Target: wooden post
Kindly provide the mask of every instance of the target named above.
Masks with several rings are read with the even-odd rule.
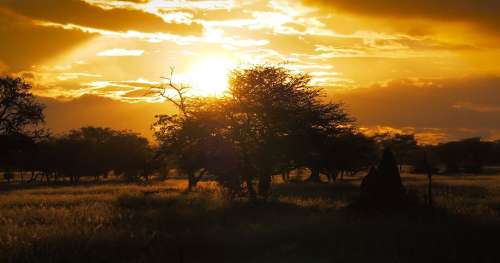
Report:
[[[427,151],[424,151],[424,160],[427,174],[428,182],[428,194],[427,192],[428,198],[428,203],[429,207],[433,208],[433,204],[432,187],[432,169],[430,166],[427,154]]]

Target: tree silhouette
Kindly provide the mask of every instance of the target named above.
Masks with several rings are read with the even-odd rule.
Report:
[[[0,80],[0,135],[5,135],[20,134],[31,135],[36,134],[38,126],[44,122],[44,117],[43,112],[44,106],[36,101],[35,97],[30,91],[32,87],[31,85],[20,78],[2,77]]]
[[[411,164],[413,167],[412,173],[422,173],[426,174],[430,172],[433,173],[439,173],[439,167],[440,161],[438,156],[436,152],[436,146],[432,145],[423,145],[418,147],[419,148],[412,157]]]
[[[208,159],[214,155],[214,141],[222,138],[223,130],[228,126],[224,123],[227,121],[221,109],[223,105],[222,101],[209,99],[209,98],[189,99],[189,104],[186,104],[186,111],[181,114],[163,115],[157,115],[155,123],[152,126],[155,137],[160,144],[159,148],[157,152],[157,156],[166,156],[178,169],[181,173],[186,175],[188,179],[188,190],[192,190],[200,179],[208,173]]]
[[[263,66],[256,66],[246,69],[237,69],[230,74],[230,88],[227,96],[222,98],[183,98],[183,93],[176,90],[176,97],[167,99],[179,108],[180,114],[159,115],[153,126],[156,138],[160,143],[160,154],[171,156],[179,168],[188,175],[189,189],[194,185],[201,175],[211,174],[222,180],[224,185],[231,185],[237,191],[246,191],[253,200],[259,195],[265,199],[270,195],[271,176],[295,168],[300,164],[319,169],[320,165],[315,165],[311,157],[317,154],[316,148],[323,144],[324,138],[333,138],[352,128],[352,119],[345,113],[341,104],[323,102],[321,90],[309,85],[310,77],[304,74],[294,74],[283,67]],[[223,160],[230,163],[227,171],[223,171]],[[179,89],[169,82],[168,88]]]
[[[327,157],[329,161],[328,166],[335,174],[340,173],[340,175],[347,174],[353,175],[374,165],[379,153],[378,146],[372,138],[360,133],[353,133],[349,132],[338,137],[330,147]]]
[[[112,171],[116,174],[120,175],[129,180],[138,180],[140,176],[145,176],[152,157],[152,151],[147,140],[135,133],[127,131],[119,131],[108,128],[96,127],[91,126],[73,130],[65,134],[55,137],[46,137],[41,140],[37,141],[30,170],[41,172],[47,181],[67,178],[74,183],[78,183],[82,177],[93,177],[98,181],[102,175],[105,175]],[[31,182],[37,178],[34,173]]]
[[[272,174],[279,173],[288,165],[290,169],[300,164],[310,168],[313,172],[311,177],[315,182],[319,177],[319,171],[324,166],[322,156],[326,154],[325,142],[344,133],[352,128],[352,120],[344,110],[342,104],[324,101],[322,90],[310,85],[310,76],[306,74],[295,74],[284,68],[269,66],[257,66],[252,68],[233,71],[230,80],[230,93],[233,105],[232,116],[238,117],[239,131],[237,140],[241,146],[248,161],[246,165],[251,168],[245,170],[258,175],[259,183],[261,190],[266,191]],[[288,148],[290,152],[283,152]],[[247,178],[252,179],[250,173]]]
[[[138,180],[142,176],[147,180],[151,171],[149,166],[153,156],[152,150],[147,139],[135,133],[127,131],[116,131],[112,137],[108,141],[105,149],[107,153],[108,164],[114,172],[115,174],[124,176],[127,180]]]
[[[155,87],[152,87],[150,93],[157,94],[176,107],[180,114],[162,115],[155,116],[156,119],[152,126],[156,140],[161,143],[154,159],[166,159],[171,161],[178,169],[181,173],[186,175],[188,179],[188,186],[187,190],[191,191],[202,177],[208,173],[206,167],[207,151],[206,146],[211,135],[215,134],[211,126],[206,124],[215,118],[212,114],[217,114],[215,109],[216,104],[212,103],[209,99],[195,98],[187,96],[191,88],[183,84],[178,85],[173,83],[174,68],[171,68],[169,77],[164,78],[167,82]]]
[[[385,148],[390,147],[395,155],[399,162],[399,169],[401,173],[403,165],[408,165],[412,164],[412,160],[417,157],[419,148],[414,134],[393,134],[385,133],[375,135],[375,139]]]
[[[463,140],[444,143],[436,146],[436,151],[439,158],[446,166],[446,173],[457,173],[461,172],[472,173],[480,173],[487,162],[493,163],[490,156],[492,156],[494,152],[494,143],[482,141],[480,138],[469,138]]]
[[[7,76],[5,77],[0,77],[0,165],[5,171],[4,176],[9,182],[13,177],[12,169],[22,167],[26,157],[34,144],[32,138],[40,134],[42,130],[38,127],[44,122],[43,105],[37,102],[34,96],[30,91],[32,86],[20,78],[12,78]]]

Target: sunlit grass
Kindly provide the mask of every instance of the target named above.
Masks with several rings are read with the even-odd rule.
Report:
[[[383,259],[387,255],[403,257],[405,262],[428,259],[432,256],[444,256],[451,249],[457,258],[460,253],[473,253],[476,248],[474,243],[468,251],[457,250],[461,242],[476,242],[476,232],[486,235],[497,233],[497,224],[500,207],[500,176],[449,177],[436,176],[434,180],[435,200],[438,207],[446,216],[438,220],[423,224],[420,219],[413,219],[399,216],[384,217],[358,216],[346,212],[350,204],[358,195],[359,177],[348,177],[344,181],[331,184],[279,183],[274,185],[272,198],[265,204],[252,205],[243,199],[229,200],[215,182],[204,182],[192,193],[185,193],[186,180],[171,180],[147,185],[112,183],[104,183],[96,185],[45,187],[0,193],[0,262],[117,262],[178,262],[181,254],[189,262],[219,262],[221,258],[236,262],[302,262],[311,258],[315,262],[330,262],[335,259],[359,262],[367,258]],[[404,182],[409,191],[423,198],[426,192],[426,178],[422,175],[404,175]],[[478,226],[462,225],[463,220],[476,220],[496,223],[483,230]],[[444,250],[427,256],[418,254],[417,250],[436,246]],[[420,233],[432,233],[435,240],[428,241],[426,235]],[[410,249],[398,246],[402,242],[415,247]],[[377,248],[371,247],[370,243],[377,243]],[[466,238],[461,241],[455,238]],[[410,257],[414,253],[419,256]]]

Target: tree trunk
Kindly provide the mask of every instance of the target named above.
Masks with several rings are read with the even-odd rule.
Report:
[[[428,182],[428,204],[430,208],[433,208],[434,204],[433,205],[432,187],[432,170],[428,160],[427,154],[425,151],[424,161],[425,159],[425,164],[427,172]]]
[[[254,189],[252,180],[249,176],[245,176],[245,182],[247,186],[248,194],[248,196],[251,202],[255,202],[257,199],[257,195],[255,189]]]
[[[209,172],[205,170],[199,170],[201,171],[192,172],[188,173],[188,191],[190,191],[197,186],[197,183]]]
[[[36,174],[35,170],[32,170],[31,173],[31,177],[27,182],[28,184],[32,182],[32,181],[36,179]]]
[[[333,182],[331,181],[335,182],[337,178],[338,174],[338,172],[336,171],[332,171],[330,174],[328,180],[329,178],[329,182]]]
[[[432,188],[432,173],[429,173],[428,176],[428,195],[429,199],[428,197],[429,206],[432,207],[433,207],[433,203]]]
[[[309,182],[321,182],[320,174],[320,170],[319,167],[315,167],[311,168],[311,174],[309,178],[306,180]]]
[[[259,191],[259,195],[265,199],[267,199],[270,194],[271,178],[271,176],[265,173],[264,173],[259,176],[259,183],[258,187]]]
[[[188,176],[188,186],[187,191],[189,192],[193,191],[191,190],[196,187],[196,182],[194,173],[189,173]]]
[[[285,171],[287,172],[283,172],[282,175],[283,182],[287,182],[289,181],[289,177],[290,171]]]

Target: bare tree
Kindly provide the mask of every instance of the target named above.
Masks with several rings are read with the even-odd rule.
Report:
[[[156,87],[151,87],[149,94],[155,94],[160,96],[165,99],[172,104],[181,112],[184,117],[187,117],[188,113],[188,107],[187,98],[186,94],[192,89],[189,85],[181,84],[176,85],[173,81],[173,77],[175,69],[174,67],[170,67],[170,73],[169,77],[160,77],[163,79],[168,81],[167,83],[163,83]],[[169,91],[174,91],[175,95],[171,95]]]
[[[188,181],[188,186],[187,190],[190,192],[208,171],[201,165],[204,154],[201,149],[199,137],[201,136],[198,132],[204,129],[198,129],[196,123],[190,119],[190,100],[186,95],[191,89],[190,85],[180,84],[174,84],[173,79],[175,68],[171,66],[169,77],[160,77],[168,82],[155,87],[151,87],[149,94],[158,95],[176,107],[180,114],[173,114],[169,115],[163,114],[155,116],[156,120],[151,127],[155,132],[155,137],[161,144],[156,154],[154,159],[158,160],[166,156],[173,159],[180,171],[187,175]]]

